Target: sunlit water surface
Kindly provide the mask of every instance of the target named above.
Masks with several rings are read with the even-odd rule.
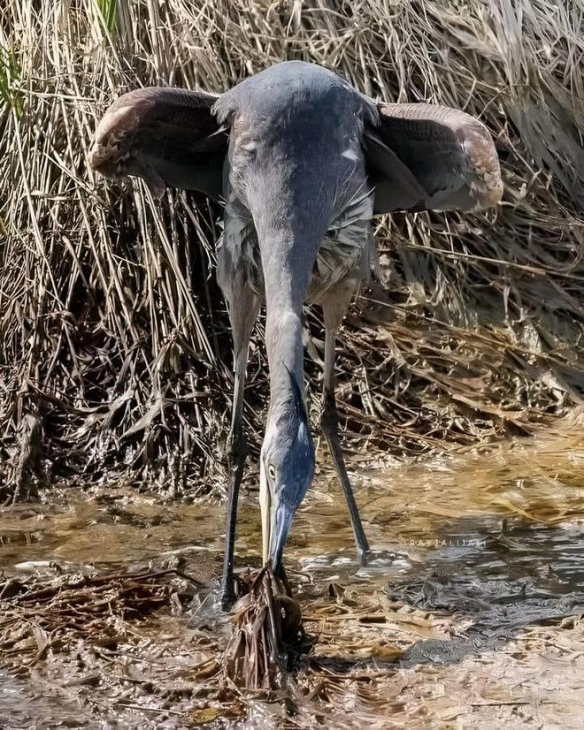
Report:
[[[286,553],[287,566],[300,583],[325,588],[328,582],[336,582],[366,593],[379,590],[402,592],[413,601],[432,601],[432,588],[456,598],[462,592],[480,602],[495,600],[503,585],[505,596],[526,585],[539,596],[582,596],[584,579],[584,439],[580,428],[568,426],[530,440],[517,440],[477,452],[466,451],[422,463],[378,469],[353,458],[349,464],[373,554],[367,565],[357,564],[347,511],[334,474],[325,467],[297,515]],[[0,514],[0,569],[13,573],[39,570],[53,562],[64,568],[94,566],[103,569],[129,567],[166,556],[185,555],[202,580],[213,589],[220,571],[223,543],[224,506],[208,499],[194,504],[144,497],[128,489],[112,490],[92,496],[71,493],[61,506],[19,505]],[[260,531],[256,492],[250,489],[244,497],[240,513],[237,553],[239,566],[260,565]],[[0,710],[15,712],[25,689],[16,680],[0,676]]]

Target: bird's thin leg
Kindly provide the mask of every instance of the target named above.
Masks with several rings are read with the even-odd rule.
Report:
[[[241,278],[236,275],[228,301],[229,313],[232,327],[234,350],[234,391],[231,427],[228,439],[227,455],[229,480],[228,487],[224,562],[221,587],[221,602],[224,610],[229,609],[235,600],[235,593],[233,575],[234,549],[237,515],[238,498],[247,452],[247,444],[242,426],[243,416],[243,406],[249,344],[251,333],[259,311],[260,298],[244,284],[237,286],[237,280]]]
[[[359,560],[361,564],[366,563],[370,549],[346,468],[344,457],[340,445],[338,431],[338,416],[334,388],[334,369],[336,334],[351,297],[352,292],[340,292],[340,297],[323,302],[323,308],[325,323],[325,350],[323,404],[323,410],[321,420],[321,427],[331,451],[334,466],[340,481],[348,506]]]

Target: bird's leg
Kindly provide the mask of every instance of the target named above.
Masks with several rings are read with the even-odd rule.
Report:
[[[321,427],[330,449],[335,469],[340,481],[348,506],[359,560],[361,564],[365,564],[370,551],[368,541],[362,523],[349,478],[339,440],[338,429],[338,416],[334,388],[334,369],[336,334],[341,322],[353,292],[346,290],[337,297],[333,295],[323,303],[323,310],[325,322],[325,353],[323,399],[323,410],[321,418]]]
[[[224,562],[221,586],[221,603],[224,610],[228,610],[234,602],[235,596],[233,573],[234,549],[237,515],[238,498],[247,452],[247,444],[243,430],[243,406],[249,344],[251,333],[259,311],[260,301],[256,294],[246,286],[242,285],[233,287],[228,298],[229,313],[232,327],[234,350],[234,390],[231,426],[227,445],[228,477],[229,481],[228,486],[226,528]],[[233,282],[234,286],[241,276],[235,276]]]

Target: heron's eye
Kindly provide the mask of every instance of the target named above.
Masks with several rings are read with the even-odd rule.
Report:
[[[276,467],[272,464],[271,463],[268,467],[268,473],[269,477],[272,481],[276,479]]]

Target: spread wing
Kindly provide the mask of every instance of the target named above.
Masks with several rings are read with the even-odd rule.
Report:
[[[166,87],[147,87],[124,94],[111,105],[98,125],[90,155],[90,163],[93,168],[108,177],[115,178],[134,176],[143,178],[155,194],[160,195],[167,186],[196,190],[216,198],[222,195],[223,164],[228,146],[228,135],[218,124],[212,112],[212,108],[218,97],[210,94]]]
[[[497,204],[502,196],[503,188],[498,157],[491,135],[483,124],[465,112],[438,105],[418,104],[378,104],[380,124],[376,127],[366,126],[364,137],[367,162],[375,189],[375,214],[401,209],[428,210],[480,210]]]

